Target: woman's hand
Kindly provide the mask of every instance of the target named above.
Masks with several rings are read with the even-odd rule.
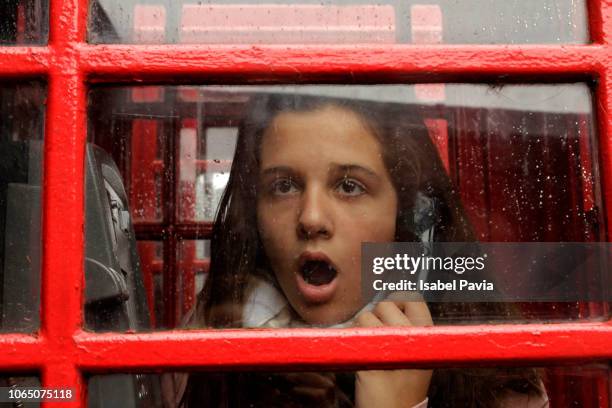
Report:
[[[359,408],[375,407],[380,408],[410,408],[420,403],[426,398],[433,370],[404,369],[406,370],[381,370],[359,371],[356,375],[355,406]],[[361,313],[357,318],[355,324],[360,327],[407,326],[433,326],[431,315],[425,302],[382,301],[370,312]]]

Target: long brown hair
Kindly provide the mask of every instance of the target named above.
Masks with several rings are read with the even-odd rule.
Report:
[[[396,221],[396,241],[419,241],[415,229],[414,205],[418,192],[436,200],[434,242],[474,242],[474,234],[461,206],[458,194],[446,172],[427,129],[417,110],[404,104],[381,103],[291,94],[260,94],[252,97],[247,117],[241,123],[235,156],[227,186],[220,203],[212,234],[210,271],[205,286],[199,296],[192,326],[221,328],[240,327],[246,287],[250,276],[258,275],[279,287],[270,268],[258,234],[256,207],[260,149],[263,133],[277,114],[287,111],[310,111],[329,105],[338,106],[352,111],[359,115],[382,145],[383,158],[398,197],[398,211]],[[535,395],[540,393],[539,378],[534,369],[457,369],[437,369],[434,374],[430,390],[430,406],[448,406],[487,407],[495,406],[500,396],[509,390]],[[428,304],[435,323],[461,322],[468,323],[488,321],[492,319],[520,319],[517,310],[504,303],[460,303],[438,302]],[[239,375],[221,377],[195,374],[190,379],[185,402],[190,405],[205,398],[219,399],[220,392],[244,382]],[[233,393],[222,392],[225,398]],[[211,392],[212,383],[217,392]]]

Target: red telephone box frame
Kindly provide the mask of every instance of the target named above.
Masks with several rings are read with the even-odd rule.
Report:
[[[603,189],[607,220],[612,219],[612,21],[612,0],[589,0],[591,45],[493,45],[489,46],[425,45],[218,46],[204,45],[90,45],[86,43],[87,0],[50,0],[50,36],[48,46],[0,47],[0,79],[45,78],[48,86],[44,173],[42,303],[40,332],[33,334],[0,334],[0,371],[40,371],[44,387],[74,387],[79,398],[65,406],[86,406],[84,373],[161,369],[218,368],[334,368],[467,365],[478,363],[505,365],[612,359],[612,326],[611,322],[417,328],[246,330],[170,332],[143,334],[93,334],[82,330],[84,250],[84,157],[86,138],[87,85],[96,82],[196,82],[234,84],[253,81],[286,82],[419,82],[511,80],[597,80],[596,101],[603,172]],[[608,234],[612,236],[612,223],[608,223]]]

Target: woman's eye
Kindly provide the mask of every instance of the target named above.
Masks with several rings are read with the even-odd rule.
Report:
[[[366,192],[365,188],[361,184],[354,180],[348,178],[344,178],[337,186],[337,191],[343,195],[352,196],[357,196],[362,194]]]
[[[281,195],[291,194],[297,191],[295,184],[291,179],[280,179],[272,183],[270,190],[272,194]]]

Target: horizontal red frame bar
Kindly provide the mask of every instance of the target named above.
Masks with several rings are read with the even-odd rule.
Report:
[[[378,368],[405,366],[454,366],[472,363],[495,365],[536,364],[612,358],[611,338],[612,326],[606,323],[567,323],[551,325],[475,326],[416,328],[251,330],[193,331],[175,331],[144,334],[96,334],[83,332],[74,337],[77,344],[75,360],[82,369],[89,371],[102,371],[111,369],[132,370],[192,368],[229,368],[233,369],[298,367],[303,368],[340,368],[345,369],[361,367]]]
[[[92,79],[98,82],[128,81],[144,79],[174,81],[178,77],[185,81],[211,80],[211,75],[222,76],[232,82],[244,82],[250,80],[269,81],[326,79],[340,80],[347,76],[354,80],[360,75],[382,78],[388,81],[409,80],[423,82],[485,79],[492,76],[535,77],[548,75],[581,76],[601,74],[606,66],[612,66],[612,55],[606,45],[418,45],[282,46],[276,45],[260,46],[162,45],[82,45],[75,46],[80,67]],[[46,74],[56,59],[54,49],[45,47],[0,47],[0,76],[21,76]],[[231,77],[240,73],[239,79]]]
[[[46,348],[42,339],[30,335],[22,334],[4,334],[0,336],[0,367],[3,371],[14,370],[24,371],[25,370],[35,371],[43,365],[47,360],[50,349]]]
[[[222,46],[200,45],[83,45],[78,48],[82,67],[88,77],[97,82],[129,81],[147,79],[170,81],[179,79],[193,81],[204,80],[242,82],[251,80],[264,81],[300,81],[317,79],[340,80],[347,77],[351,80],[367,78],[389,81],[408,80],[427,82],[454,80],[480,81],[488,76],[517,76],[531,78],[552,74],[563,77],[601,74],[612,62],[611,52],[604,45],[479,45],[407,45],[303,46]]]
[[[46,47],[0,47],[0,75],[4,77],[22,77],[46,75],[48,73],[51,60],[52,50]]]

